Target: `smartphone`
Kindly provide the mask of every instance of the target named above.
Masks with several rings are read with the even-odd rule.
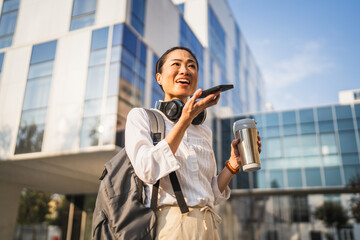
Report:
[[[233,88],[235,86],[232,84],[227,84],[223,85],[219,85],[203,91],[200,97],[198,98],[204,98],[209,95],[215,93],[220,90],[221,92],[229,90]]]

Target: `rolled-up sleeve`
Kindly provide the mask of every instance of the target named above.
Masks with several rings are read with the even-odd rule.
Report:
[[[137,175],[142,181],[149,184],[153,184],[161,178],[166,176],[170,173],[179,169],[180,168],[180,164],[175,157],[170,148],[167,142],[163,139],[154,147],[150,134],[150,124],[148,116],[144,109],[138,108],[134,108],[128,113],[125,131],[125,149]]]
[[[218,180],[217,182],[218,176],[214,176],[216,177],[213,177],[211,184],[215,199],[214,204],[215,205],[219,204],[223,201],[229,199],[231,192],[231,191],[228,185],[222,193],[221,193],[218,186]]]

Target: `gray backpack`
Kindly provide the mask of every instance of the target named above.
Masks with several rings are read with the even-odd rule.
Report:
[[[144,187],[143,183],[136,175],[124,148],[109,161],[105,164],[105,168],[100,178],[101,182],[99,188],[93,215],[92,228],[92,239],[122,239],[126,240],[139,239],[154,239],[156,234],[156,216],[159,181],[153,185],[153,191],[151,199],[151,207],[147,208],[143,203],[143,193]],[[151,136],[155,145],[165,137],[165,124],[161,114],[153,110],[145,109],[150,119],[150,124]],[[175,172],[171,172],[170,177],[171,183],[179,205],[181,212],[185,213],[189,211],[185,201]]]

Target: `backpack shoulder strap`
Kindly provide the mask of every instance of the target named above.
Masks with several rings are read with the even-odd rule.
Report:
[[[154,145],[155,145],[163,139],[165,138],[165,122],[161,114],[155,110],[145,109],[149,117],[150,123],[150,127],[151,135]],[[175,171],[170,174],[170,179],[172,186],[174,192],[180,209],[183,214],[189,212],[189,210],[186,203],[177,177]],[[158,198],[159,180],[153,185],[153,188],[151,200],[151,204],[150,208],[155,212],[157,211],[157,202]]]

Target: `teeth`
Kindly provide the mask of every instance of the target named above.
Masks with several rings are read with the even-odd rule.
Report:
[[[188,83],[189,85],[190,81],[185,79],[179,79],[181,80],[177,80],[177,82],[184,83]]]

